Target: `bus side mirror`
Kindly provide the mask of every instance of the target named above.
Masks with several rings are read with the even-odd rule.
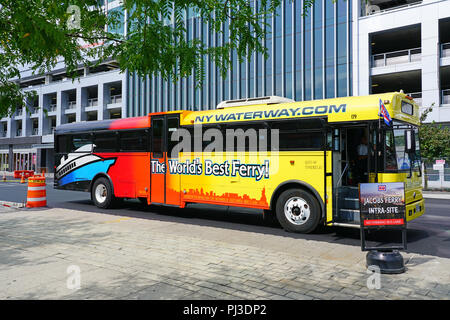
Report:
[[[415,132],[412,130],[405,130],[405,150],[408,154],[409,153],[415,152],[416,146],[415,136]]]

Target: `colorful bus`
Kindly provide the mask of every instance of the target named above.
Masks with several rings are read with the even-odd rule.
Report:
[[[422,196],[420,150],[418,139],[419,107],[408,95],[397,92],[375,95],[297,102],[283,98],[267,97],[222,102],[215,110],[197,111],[177,111],[154,113],[140,117],[66,124],[57,127],[55,133],[55,188],[90,192],[93,203],[101,208],[110,208],[125,198],[138,199],[145,204],[174,206],[182,208],[191,203],[199,203],[260,209],[264,216],[276,217],[283,228],[290,232],[310,233],[320,225],[359,227],[358,183],[367,182],[405,182],[407,222],[424,214],[424,200]],[[380,115],[380,104],[385,106],[392,120],[386,123]]]

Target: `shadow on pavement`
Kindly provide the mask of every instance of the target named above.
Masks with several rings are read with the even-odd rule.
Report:
[[[313,234],[297,234],[284,231],[277,221],[263,220],[262,210],[199,204],[190,204],[184,209],[174,207],[154,206],[146,206],[135,200],[126,200],[119,207],[112,209],[101,209],[95,206],[91,200],[78,200],[57,203],[57,207],[98,213],[136,218],[169,222],[187,223],[199,226],[205,226],[274,235],[298,239],[303,239],[356,246],[360,247],[360,229],[337,227],[319,227]],[[378,230],[366,234],[366,238],[374,246],[397,246],[401,244],[401,235],[399,231],[385,230]],[[428,232],[408,226],[408,245],[417,242],[429,236]],[[420,252],[422,254],[435,254],[431,249],[428,253]],[[417,252],[408,250],[408,252]]]

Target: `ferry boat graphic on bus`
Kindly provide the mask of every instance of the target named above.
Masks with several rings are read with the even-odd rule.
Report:
[[[87,144],[62,157],[61,158],[60,163],[56,169],[55,175],[59,186],[69,186],[74,183],[80,184],[84,182],[89,183],[97,172],[107,172],[110,166],[115,163],[116,158],[109,159],[105,159],[95,154],[91,153],[95,145],[93,144]]]

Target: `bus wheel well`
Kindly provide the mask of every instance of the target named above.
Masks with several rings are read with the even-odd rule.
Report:
[[[321,214],[323,217],[324,211],[324,207],[323,202],[319,194],[309,185],[305,183],[303,183],[299,181],[288,182],[277,187],[271,198],[270,207],[272,212],[273,211],[274,211],[278,197],[285,191],[289,189],[301,189],[306,191],[310,193],[316,198],[320,205],[321,210]]]
[[[111,179],[107,174],[102,172],[95,175],[91,181],[88,192],[90,193],[92,192],[92,188],[94,184],[97,179],[102,177],[107,179],[109,181],[113,192],[112,193],[114,196],[114,186]]]

